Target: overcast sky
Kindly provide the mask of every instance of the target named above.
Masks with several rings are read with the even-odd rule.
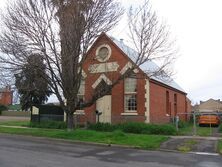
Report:
[[[180,56],[175,63],[174,68],[176,74],[173,78],[186,90],[190,99],[194,102],[198,102],[201,100],[206,100],[210,98],[218,99],[222,99],[222,12],[221,8],[222,4],[222,0],[150,0],[153,8],[157,13],[160,19],[164,20],[170,27],[172,37],[176,38],[179,49]],[[128,8],[131,3],[134,7],[139,4],[143,4],[143,0],[119,0]],[[116,32],[112,33],[118,35],[117,38],[124,38],[125,36],[124,31],[121,32],[122,29],[118,27]]]
[[[186,91],[189,97],[193,102],[197,102],[201,100],[206,100],[210,98],[218,99],[222,99],[222,9],[221,11],[222,4],[222,0],[150,0],[153,8],[157,13],[160,19],[163,19],[170,27],[172,37],[176,37],[177,43],[180,49],[179,53],[180,55],[175,64],[174,67],[176,74],[174,78]],[[126,23],[123,19],[120,25],[112,33],[113,36],[117,38],[125,38],[126,36],[124,29]],[[135,6],[143,3],[143,0],[119,0],[127,9],[131,5]],[[0,0],[0,8],[4,10],[6,0]]]

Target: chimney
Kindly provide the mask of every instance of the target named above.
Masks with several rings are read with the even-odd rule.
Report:
[[[124,39],[122,38],[121,37],[120,42],[123,44]]]

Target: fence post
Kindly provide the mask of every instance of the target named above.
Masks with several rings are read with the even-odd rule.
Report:
[[[193,134],[195,137],[197,132],[196,125],[196,115],[194,111],[193,116]]]
[[[178,115],[174,118],[176,118],[176,129],[178,133],[179,127],[178,125],[179,121],[179,116]]]

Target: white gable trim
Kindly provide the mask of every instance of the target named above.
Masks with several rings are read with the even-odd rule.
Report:
[[[150,123],[150,84],[148,79],[146,79],[145,92],[146,90],[145,97],[145,107],[146,109],[145,114],[146,118],[145,123]]]
[[[132,63],[130,62],[128,62],[122,69],[120,72],[120,74],[124,75],[123,74],[129,69],[132,68]]]
[[[103,79],[105,81],[107,85],[111,85],[112,83],[109,78],[107,78],[105,74],[101,74],[100,76],[95,82],[92,86],[92,88],[94,88],[95,89],[99,84]]]
[[[83,69],[82,70],[82,76],[84,79],[88,76],[87,75]],[[78,68],[78,74],[80,72],[80,68]]]
[[[133,66],[131,62],[128,62],[122,69],[120,72],[121,75],[125,74],[125,73],[127,70],[132,68]],[[134,69],[133,71],[134,73],[138,73],[140,71],[138,69]]]
[[[84,79],[85,77],[86,79],[87,75],[84,70],[82,70],[82,75]]]

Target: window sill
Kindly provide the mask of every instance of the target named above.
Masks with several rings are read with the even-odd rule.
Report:
[[[120,114],[123,116],[135,116],[139,114],[136,112],[125,112]]]

